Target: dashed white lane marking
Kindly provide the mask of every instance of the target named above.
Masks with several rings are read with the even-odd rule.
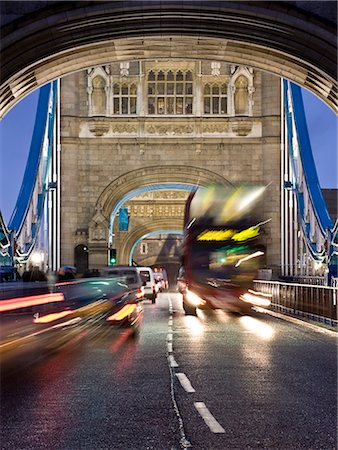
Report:
[[[190,381],[184,373],[176,373],[176,375],[179,380],[181,385],[186,392],[191,393],[196,392],[192,385]]]
[[[179,366],[175,359],[173,355],[169,355],[168,357],[170,364],[171,367],[179,367]]]
[[[169,343],[168,341],[167,346],[168,353],[172,353],[173,351],[173,345],[170,341]]]
[[[225,433],[225,432],[224,428],[220,425],[210,412],[206,406],[203,402],[194,402],[195,407],[207,425],[213,433]]]
[[[169,341],[169,342],[173,340],[173,336],[172,333],[168,333],[167,336],[167,341]]]
[[[168,321],[168,326],[172,326],[173,322],[172,318],[170,317]]]

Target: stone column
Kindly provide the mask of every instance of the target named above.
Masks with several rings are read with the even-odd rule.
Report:
[[[88,264],[90,269],[98,268],[99,269],[108,265],[108,243],[106,242],[97,242],[95,243],[91,243],[88,245],[89,255],[88,254],[89,258]]]

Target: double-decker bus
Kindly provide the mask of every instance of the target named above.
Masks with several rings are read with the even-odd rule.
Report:
[[[236,187],[212,185],[206,188],[200,188],[189,196],[186,204],[184,226],[184,234],[182,254],[182,264],[178,277],[178,290],[182,293],[183,307],[186,314],[196,314],[196,307],[228,310],[247,313],[252,305],[268,306],[270,302],[269,298],[264,294],[255,292],[253,288],[253,281],[257,276],[257,271],[265,265],[264,226],[270,219],[266,220],[262,218],[260,203],[265,190],[264,186],[243,185]]]

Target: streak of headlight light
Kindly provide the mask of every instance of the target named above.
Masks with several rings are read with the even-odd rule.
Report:
[[[57,320],[66,316],[73,313],[73,311],[69,310],[67,311],[61,311],[63,312],[49,314],[41,317],[37,317],[33,319],[33,322],[36,323],[48,323]]]
[[[270,306],[271,302],[269,299],[264,298],[254,295],[247,293],[244,294],[240,296],[240,298],[243,301],[252,304],[256,306],[266,306],[264,307]]]
[[[185,316],[185,321],[192,335],[197,337],[202,335],[204,330],[204,328],[197,317],[189,316]]]
[[[251,203],[257,199],[264,191],[265,189],[265,187],[263,187],[256,190],[255,190],[244,198],[240,203],[238,209],[238,211],[240,211],[247,207]]]
[[[248,289],[248,292],[259,296],[272,298],[272,294],[268,293],[258,292],[260,291],[255,291],[251,289]]]
[[[268,325],[263,323],[256,319],[252,317],[246,316],[241,316],[240,321],[244,326],[247,329],[257,335],[257,336],[267,340],[272,338],[274,334],[274,331],[272,327]]]
[[[238,267],[241,263],[256,257],[260,256],[264,254],[264,252],[260,251],[258,251],[241,259],[236,263],[235,267]]]
[[[136,307],[136,305],[132,304],[134,305],[125,305],[121,310],[114,314],[110,316],[105,320],[109,321],[118,321],[123,319],[129,315]]]
[[[0,312],[18,309],[33,306],[49,303],[64,301],[64,295],[61,293],[50,293],[52,294],[47,294],[25,297],[8,299],[0,301]]]

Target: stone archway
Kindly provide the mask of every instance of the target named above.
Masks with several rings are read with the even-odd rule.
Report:
[[[124,239],[120,243],[120,258],[119,260],[121,264],[129,264],[129,260],[130,254],[135,243],[140,239],[148,234],[155,232],[160,232],[164,230],[183,230],[183,220],[178,218],[162,218],[164,219],[151,220],[147,221],[141,226],[136,229],[131,233],[127,234]]]
[[[187,166],[175,165],[161,167],[155,166],[147,167],[129,172],[121,176],[109,184],[102,192],[97,201],[95,208],[95,213],[89,224],[89,267],[101,267],[107,265],[108,234],[108,230],[110,217],[115,207],[118,203],[128,192],[133,191],[142,186],[149,186],[160,183],[184,183],[198,185],[206,185],[211,182],[215,182],[227,185],[230,183],[223,177],[211,171],[205,169]],[[158,231],[158,229],[154,229],[146,231],[139,236],[132,238],[124,247],[128,250],[124,250],[118,258],[119,263],[126,263],[132,246],[140,236],[146,234],[150,231]],[[167,225],[169,219],[164,219],[158,222],[159,229],[183,229],[183,225],[182,220],[178,222],[178,228]]]
[[[337,55],[335,2],[316,2],[315,8],[311,8],[311,2],[254,2],[250,1],[204,2],[166,2],[159,0],[149,2],[140,0],[136,2],[108,2],[98,1],[83,5],[83,2],[52,2],[46,7],[44,2],[20,2],[21,7],[18,12],[15,2],[1,1],[2,24],[1,73],[1,93],[0,116],[4,115],[18,101],[30,92],[52,80],[73,72],[114,61],[169,58],[206,59],[244,65],[249,61],[253,68],[263,70],[291,80],[312,91],[332,108],[336,108],[337,81],[336,77]]]

